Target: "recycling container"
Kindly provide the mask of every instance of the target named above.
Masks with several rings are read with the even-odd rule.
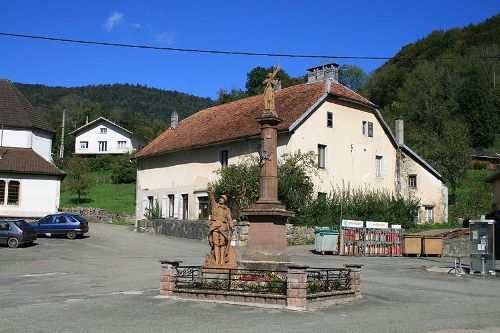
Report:
[[[329,229],[315,229],[315,249],[316,253],[324,254],[326,252],[338,253],[338,243],[339,233],[337,230]]]

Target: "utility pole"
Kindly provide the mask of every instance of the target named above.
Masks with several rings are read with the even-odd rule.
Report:
[[[62,117],[61,134],[61,140],[59,156],[59,157],[62,161],[64,157],[64,140],[65,122],[65,117],[67,109],[66,107],[63,111]]]

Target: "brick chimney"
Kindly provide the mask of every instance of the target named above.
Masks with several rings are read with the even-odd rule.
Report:
[[[174,128],[178,125],[179,119],[178,121],[179,116],[177,112],[175,110],[173,113],[172,111],[171,118],[171,124],[170,128]]]
[[[308,83],[316,82],[323,80],[329,80],[338,83],[338,69],[339,65],[335,63],[329,63],[331,64],[326,64],[311,68],[310,67],[307,71]]]
[[[398,118],[397,118],[395,123],[396,127],[396,141],[399,147],[404,146],[404,120],[400,117]]]

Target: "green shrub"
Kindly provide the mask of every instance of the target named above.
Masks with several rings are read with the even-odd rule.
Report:
[[[348,219],[368,221],[381,221],[400,224],[405,228],[409,228],[414,225],[419,206],[419,200],[414,198],[400,198],[387,191],[383,191],[370,189],[352,189],[348,187],[334,189],[327,198],[318,198],[310,202],[303,211],[298,214],[293,220],[294,224],[308,226],[319,226],[338,227],[340,223],[341,219]]]
[[[160,219],[162,218],[161,213],[161,207],[158,201],[156,201],[152,207],[149,207],[145,208],[145,218],[148,220]]]
[[[311,178],[311,174],[315,171],[315,157],[314,152],[303,153],[298,151],[294,153],[282,155],[278,163],[278,198],[286,207],[289,210],[297,212],[302,210],[308,203],[311,200],[314,188]],[[247,208],[259,198],[260,167],[258,159],[250,157],[237,164],[230,165],[220,171],[220,178],[214,185],[214,191],[217,197],[224,193],[229,198],[228,203],[234,218],[239,219],[241,210]]]
[[[94,171],[109,170],[116,156],[108,155],[104,155],[100,156],[88,157],[86,158],[90,171]]]

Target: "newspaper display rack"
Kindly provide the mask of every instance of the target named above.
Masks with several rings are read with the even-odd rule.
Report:
[[[400,225],[393,225],[390,228],[387,222],[377,222],[367,221],[366,224],[362,221],[348,220],[343,220],[341,226],[339,251],[341,255],[358,256],[402,256],[402,248],[403,230]]]

